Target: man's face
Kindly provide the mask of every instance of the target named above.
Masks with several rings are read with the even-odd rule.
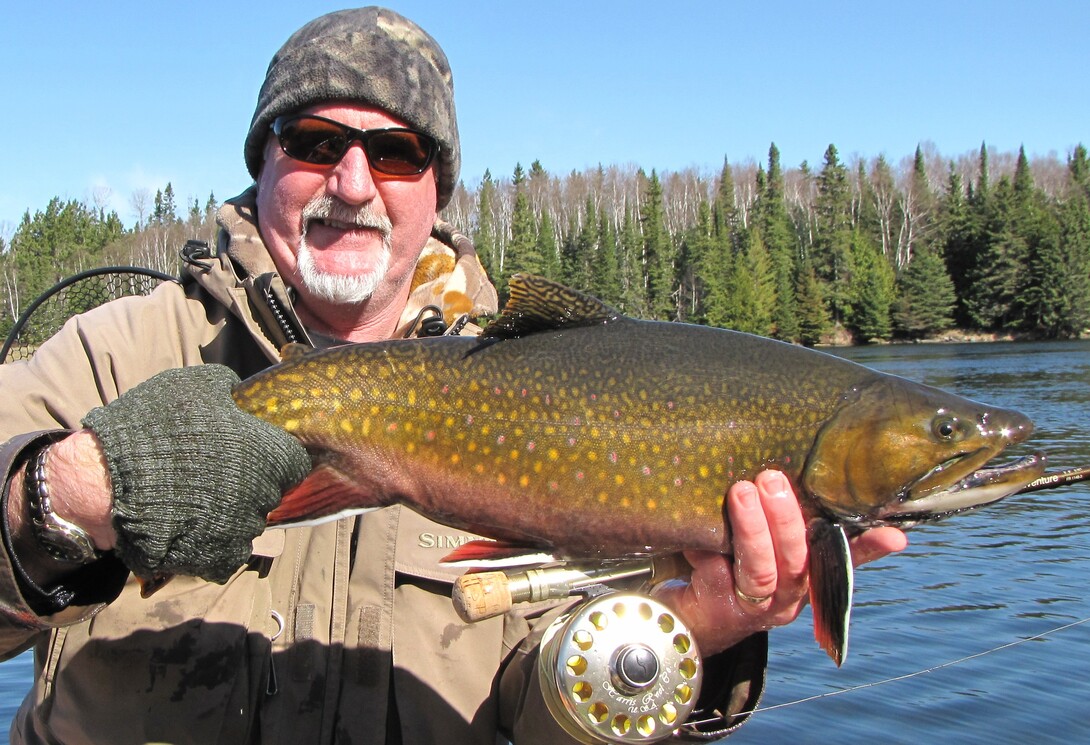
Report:
[[[436,218],[436,183],[434,162],[423,174],[412,176],[389,176],[371,171],[361,143],[355,141],[337,165],[312,165],[286,156],[271,131],[265,147],[265,161],[257,181],[258,227],[280,274],[299,292],[303,305],[336,305],[360,303],[372,297],[383,304],[402,295]],[[405,123],[378,109],[346,104],[322,104],[299,112],[325,117],[359,129],[405,127]]]

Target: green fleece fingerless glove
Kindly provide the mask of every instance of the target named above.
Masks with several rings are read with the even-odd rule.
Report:
[[[296,439],[284,431],[237,408],[230,391],[240,378],[226,366],[210,364],[164,371],[123,394],[118,399],[87,414],[82,424],[95,432],[105,454],[113,489],[113,522],[117,535],[116,555],[139,577],[184,573],[223,583],[250,557],[252,539],[265,529],[267,514],[278,505],[283,492],[303,479],[312,470],[309,455]]]

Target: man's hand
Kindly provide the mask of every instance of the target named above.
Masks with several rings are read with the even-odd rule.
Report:
[[[289,434],[237,408],[230,393],[239,378],[228,368],[216,364],[166,370],[132,389],[108,405],[91,411],[82,423],[95,434],[104,455],[113,491],[112,518],[118,556],[137,576],[150,577],[160,574],[187,574],[223,582],[249,558],[251,540],[264,530],[267,515],[279,502],[283,492],[307,476],[312,466],[306,450]]]
[[[781,472],[770,470],[759,473],[754,482],[743,481],[732,485],[727,498],[727,511],[732,533],[734,558],[711,552],[690,551],[684,554],[693,568],[690,582],[663,586],[660,597],[675,608],[693,631],[703,654],[714,654],[731,646],[753,633],[789,623],[796,618],[808,600],[808,552],[803,515],[787,478]],[[905,534],[894,528],[875,528],[852,540],[853,562],[858,565],[903,549],[907,544]]]

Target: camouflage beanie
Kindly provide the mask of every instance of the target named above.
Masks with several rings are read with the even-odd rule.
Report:
[[[257,105],[245,143],[245,160],[250,174],[256,179],[262,165],[265,145],[273,119],[320,103],[347,102],[377,107],[400,119],[410,126],[434,137],[439,143],[437,209],[443,208],[451,198],[460,170],[460,154],[451,72],[445,55],[434,39],[413,22],[392,11],[377,6],[333,12],[313,20],[294,33],[273,57],[258,97]]]

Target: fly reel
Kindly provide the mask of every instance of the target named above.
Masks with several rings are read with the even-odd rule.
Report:
[[[673,610],[644,594],[621,592],[598,596],[557,619],[545,632],[539,663],[539,677],[544,697],[551,714],[571,736],[586,744],[654,742],[668,737],[687,720],[696,705],[702,677],[702,663],[692,635]]]

